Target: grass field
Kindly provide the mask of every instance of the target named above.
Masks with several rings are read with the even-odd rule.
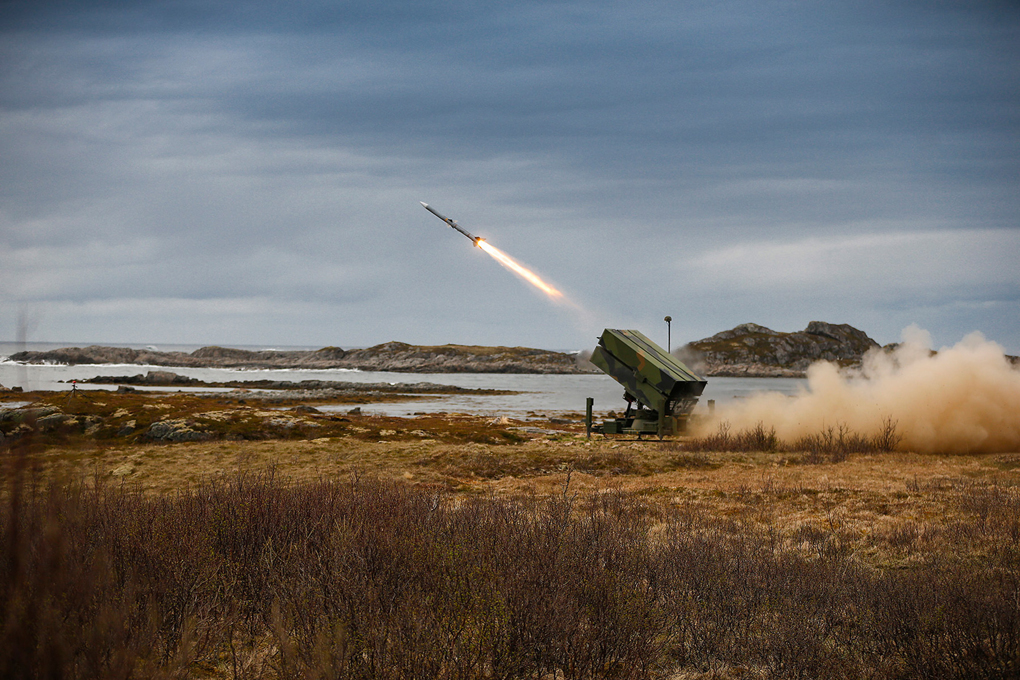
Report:
[[[67,403],[67,395],[45,397],[36,407],[60,408],[31,422],[4,421],[2,608],[0,676],[113,677],[785,678],[1016,677],[1020,670],[1020,454],[947,455],[831,449],[832,431],[798,447],[751,431],[724,438],[659,442],[585,438],[581,424],[438,415],[406,419],[322,414],[305,408],[267,409],[233,399],[105,394]],[[159,440],[176,432],[189,441]]]

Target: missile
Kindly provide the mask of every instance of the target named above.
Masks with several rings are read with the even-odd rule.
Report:
[[[457,222],[444,216],[424,202],[420,202],[423,207],[457,231],[465,236],[474,243],[475,246],[478,246],[480,241],[484,240],[483,238],[474,236],[464,229],[459,226]]]

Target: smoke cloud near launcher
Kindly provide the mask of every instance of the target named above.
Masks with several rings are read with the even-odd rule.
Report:
[[[985,453],[1020,451],[1020,370],[1011,365],[1002,347],[974,332],[955,345],[932,354],[930,335],[913,325],[903,332],[904,342],[893,351],[874,350],[866,356],[861,369],[847,372],[828,362],[815,363],[808,371],[808,388],[792,398],[774,393],[760,394],[718,409],[714,417],[699,424],[697,434],[709,434],[725,421],[737,432],[761,424],[774,428],[781,439],[791,441],[820,432],[826,428],[843,425],[855,432],[870,434],[880,431],[886,419],[894,421],[901,438],[899,449],[924,453]]]

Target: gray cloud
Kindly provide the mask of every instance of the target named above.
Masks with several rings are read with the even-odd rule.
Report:
[[[88,341],[179,342],[363,345],[390,339],[574,346],[588,345],[595,325],[653,325],[683,309],[682,332],[691,339],[749,320],[790,331],[815,318],[858,324],[887,343],[912,321],[927,325],[942,343],[976,329],[1020,352],[1017,292],[1018,227],[1020,14],[1009,4],[952,5],[800,3],[529,3],[492,7],[463,3],[301,3],[284,9],[267,3],[10,3],[0,27],[0,336],[12,337],[17,308],[40,309],[42,339]],[[582,322],[542,299],[419,208],[425,199],[552,280],[593,312]]]

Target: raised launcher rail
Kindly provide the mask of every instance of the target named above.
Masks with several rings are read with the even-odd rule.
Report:
[[[678,434],[685,430],[688,418],[707,384],[705,380],[638,331],[629,330],[605,329],[590,359],[593,364],[625,387],[624,397],[628,404],[624,417],[597,424],[592,423],[592,398],[587,399],[586,428],[588,433],[619,434],[654,434],[661,438],[667,435]]]

